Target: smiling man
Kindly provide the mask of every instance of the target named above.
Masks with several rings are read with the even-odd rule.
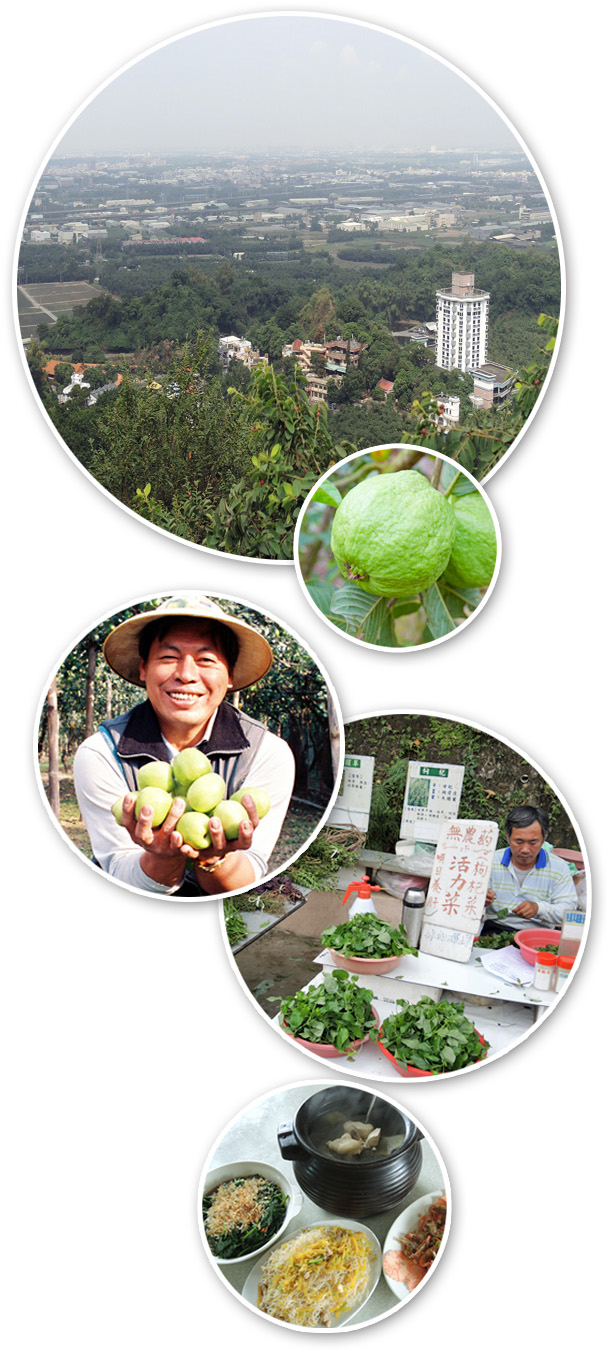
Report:
[[[505,825],[508,847],[495,853],[487,895],[485,917],[495,923],[499,912],[507,907],[509,914],[499,920],[502,927],[521,929],[533,927],[560,928],[564,911],[578,907],[576,893],[570,870],[566,863],[543,846],[547,836],[549,822],[547,812],[542,808],[524,805],[514,808],[507,816]]]
[[[80,746],[74,759],[74,778],[78,802],[97,862],[104,871],[124,883],[152,893],[189,896],[226,893],[254,885],[263,878],[289,804],[294,780],[294,759],[288,744],[225,700],[230,691],[242,690],[265,676],[272,663],[272,651],[265,638],[243,620],[231,617],[206,596],[176,597],[119,624],[104,641],[104,655],[111,668],[130,683],[145,688],[147,698],[128,713],[102,723],[100,729]],[[180,751],[190,747],[200,747],[226,783],[226,798],[243,786],[264,788],[272,800],[269,812],[259,821],[253,797],[242,798],[249,819],[240,825],[238,839],[228,843],[219,818],[210,818],[211,847],[199,851],[185,844],[179,832],[179,820],[186,807],[185,798],[176,798],[162,827],[152,829],[152,807],[144,807],[136,821],[134,812],[138,768],[154,759],[171,762]],[[116,824],[110,808],[121,795],[124,799],[121,825]]]

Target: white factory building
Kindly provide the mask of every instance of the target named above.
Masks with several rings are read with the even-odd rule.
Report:
[[[436,365],[445,370],[459,369],[465,372],[480,368],[486,362],[487,350],[490,294],[475,288],[474,274],[454,272],[452,276],[452,286],[436,291],[436,318],[437,322]]]

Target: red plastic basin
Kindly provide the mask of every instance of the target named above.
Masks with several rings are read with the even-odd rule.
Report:
[[[561,938],[561,930],[552,930],[545,928],[536,928],[516,931],[514,935],[514,941],[520,949],[522,955],[529,964],[534,965],[536,960],[536,953],[539,948],[548,945],[558,945]]]

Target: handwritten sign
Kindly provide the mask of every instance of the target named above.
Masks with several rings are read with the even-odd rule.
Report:
[[[420,950],[462,961],[467,960],[484,914],[486,896],[498,833],[497,823],[489,821],[448,820],[441,827],[424,913]],[[462,934],[462,941],[449,942],[446,937],[432,932],[432,928]]]

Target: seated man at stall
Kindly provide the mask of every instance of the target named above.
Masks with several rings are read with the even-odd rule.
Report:
[[[486,902],[485,918],[492,921],[492,926],[519,929],[534,927],[560,928],[565,911],[577,907],[576,892],[570,871],[566,863],[543,845],[547,836],[549,822],[547,812],[542,808],[525,805],[512,808],[506,819],[505,828],[508,844],[506,849],[499,849],[494,856]],[[508,909],[508,914],[498,917],[503,909]]]
[[[294,758],[287,743],[225,700],[229,690],[242,690],[265,676],[273,661],[272,650],[264,637],[241,619],[233,618],[205,596],[176,597],[120,623],[107,637],[103,650],[108,666],[130,683],[144,688],[148,697],[122,716],[105,721],[77,750],[74,762],[74,780],[79,805],[97,864],[111,876],[128,885],[155,894],[182,895],[221,894],[255,885],[264,877],[288,807],[294,783]],[[220,819],[211,815],[208,828],[212,846],[196,850],[183,842],[178,823],[186,808],[185,798],[176,797],[162,826],[152,829],[152,807],[143,807],[135,819],[138,768],[154,759],[171,763],[179,752],[190,747],[199,747],[226,783],[226,798],[242,787],[263,788],[270,798],[270,810],[259,820],[254,798],[246,794],[241,802],[249,818],[240,824],[238,838],[228,843]],[[112,815],[112,804],[123,797],[122,825]]]

